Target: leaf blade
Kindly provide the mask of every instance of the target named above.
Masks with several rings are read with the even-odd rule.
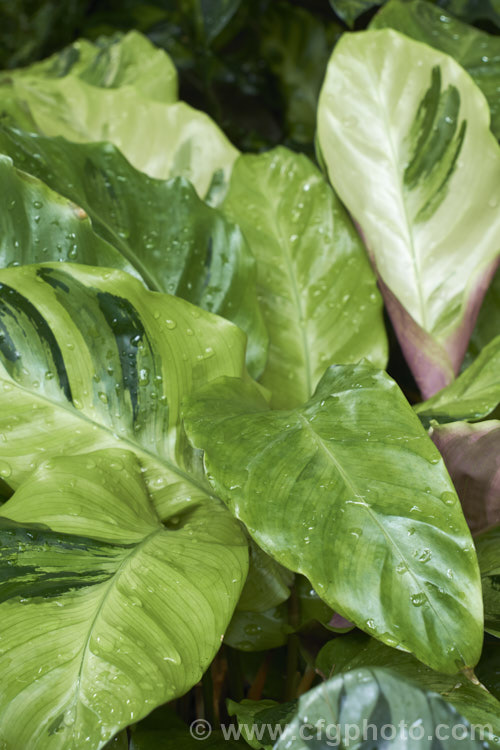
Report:
[[[499,263],[498,240],[500,215],[493,210],[500,201],[500,149],[489,128],[489,111],[484,97],[462,68],[451,58],[389,29],[344,35],[332,55],[319,103],[318,132],[321,149],[334,187],[361,228],[370,257],[377,271],[385,300],[406,357],[425,398],[452,381],[460,367],[483,295]],[[457,206],[471,190],[471,185],[479,185],[465,215],[457,216]]]
[[[482,636],[481,599],[477,564],[470,536],[445,466],[397,387],[387,376],[365,365],[329,368],[312,399],[303,407],[290,411],[270,412],[262,397],[249,386],[226,379],[195,394],[183,412],[189,439],[205,452],[205,467],[212,486],[246,527],[257,543],[281,564],[308,577],[318,594],[338,613],[387,643],[413,651],[422,661],[449,673],[479,659]],[[437,656],[435,645],[442,643]]]

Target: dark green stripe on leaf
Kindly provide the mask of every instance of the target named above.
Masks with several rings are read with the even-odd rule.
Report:
[[[55,597],[71,590],[93,585],[109,580],[121,563],[124,556],[135,545],[119,545],[102,542],[78,535],[58,533],[40,525],[24,526],[6,518],[0,517],[0,603],[14,597]]]
[[[42,267],[37,269],[36,273],[37,277],[41,278],[45,283],[49,284],[52,288],[61,290],[66,293],[69,293],[70,289],[69,289],[68,285],[63,282],[55,276],[55,269],[51,268]]]
[[[4,358],[10,362],[16,362],[21,356],[17,350],[9,334],[8,329],[2,319],[7,315],[14,317],[10,310],[9,310],[0,302],[0,352]]]
[[[423,198],[415,213],[415,221],[423,221],[431,216],[445,197],[448,182],[456,166],[465,136],[467,124],[464,119],[459,126],[460,112],[460,92],[452,84],[442,91],[441,69],[436,65],[431,71],[431,82],[418,108],[414,124],[410,132],[408,140],[411,152],[404,174],[404,186],[411,191],[422,187]]]
[[[0,284],[0,317],[7,323],[6,318],[10,318],[17,326],[19,335],[30,341],[30,332],[23,329],[21,321],[23,315],[35,330],[36,337],[46,345],[58,379],[59,385],[68,401],[72,401],[72,395],[64,361],[59,345],[48,323],[39,311],[29,300],[14,289],[4,284]],[[6,344],[7,360],[12,361],[8,355],[12,356],[14,350],[23,348],[21,346],[17,347],[13,338]],[[6,365],[6,369],[13,375],[15,369]],[[18,352],[15,359],[22,357]],[[8,341],[4,336],[3,343]],[[26,346],[26,341],[23,341],[23,346]],[[0,346],[0,351],[5,352]]]
[[[98,292],[97,297],[101,311],[113,333],[116,340],[123,378],[124,387],[130,395],[134,421],[138,414],[138,392],[139,378],[137,360],[139,346],[146,337],[146,333],[141,320],[136,310],[128,300],[113,295],[107,292]]]

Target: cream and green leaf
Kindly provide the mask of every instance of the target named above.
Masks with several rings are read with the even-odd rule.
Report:
[[[81,40],[46,61],[22,70],[10,72],[0,79],[0,111],[6,124],[13,124],[29,132],[36,132],[49,136],[61,136],[76,142],[109,141],[117,146],[132,165],[153,177],[164,179],[174,176],[183,176],[192,182],[200,196],[206,196],[215,172],[221,172],[227,180],[238,152],[214,122],[206,114],[178,101],[176,77],[171,73],[172,63],[165,53],[153,47],[149,41],[137,32],[104,43],[103,48]],[[150,61],[145,67],[141,61],[145,58]]]
[[[204,388],[191,398],[184,410],[185,427],[193,445],[203,450],[207,474],[213,488],[245,526],[259,546],[283,565],[306,576],[322,599],[340,614],[385,643],[411,651],[425,663],[448,674],[474,665],[480,657],[483,629],[480,579],[475,551],[456,494],[441,457],[400,390],[388,376],[367,365],[330,367],[309,402],[293,410],[271,411],[256,387],[236,379],[223,379]]]
[[[500,743],[500,704],[482,685],[464,675],[448,675],[437,672],[425,666],[411,655],[389,647],[363,634],[356,632],[341,639],[337,638],[328,642],[317,655],[316,666],[325,676],[367,668],[386,668],[395,676],[426,691],[438,694],[472,724],[478,727],[488,727],[484,739],[493,743]]]
[[[248,563],[247,542],[237,523],[220,503],[200,492],[190,499],[182,487],[148,488],[142,464],[134,453],[120,449],[110,449],[76,456],[55,458],[41,464],[0,510],[0,614],[1,618],[0,661],[2,688],[0,695],[0,739],[7,748],[21,747],[36,750],[77,750],[102,747],[116,732],[148,714],[154,707],[185,693],[198,681],[217,651],[244,582]]]
[[[460,746],[465,750],[483,750],[485,746],[478,732],[442,697],[409,682],[387,669],[379,667],[366,667],[339,674],[300,697],[295,716],[289,719],[285,730],[274,746],[275,750],[308,750],[312,745],[321,748],[334,747],[383,748],[387,750],[418,750],[426,746],[441,750],[457,750],[456,735],[460,736]],[[460,726],[459,734],[452,730]]]
[[[121,271],[61,263],[17,267],[0,271],[0,441],[2,461],[0,475],[14,489],[43,458],[80,453],[97,448],[122,446],[135,451],[157,484],[182,483],[187,494],[194,488],[206,487],[200,464],[178,428],[180,401],[193,390],[220,376],[244,376],[245,335],[235,326],[176,297],[147,291],[139,281]]]
[[[425,398],[453,380],[460,368],[483,296],[500,258],[500,148],[489,128],[489,108],[484,96],[465,71],[452,58],[390,29],[343,35],[333,53],[319,100],[318,123],[319,144],[332,184],[358,224],[379,279],[385,300],[404,353]]]
[[[269,355],[260,382],[272,392],[272,404],[277,408],[288,408],[303,404],[312,394],[328,364],[353,363],[365,358],[381,368],[387,364],[387,340],[383,323],[381,297],[358,235],[340,202],[319,171],[307,157],[280,147],[260,155],[243,155],[236,162],[223,208],[229,217],[240,225],[257,262],[257,290],[269,336]]]
[[[486,97],[491,111],[491,128],[496,137],[500,139],[500,41],[499,37],[478,29],[463,22],[450,13],[426,0],[390,0],[376,15],[370,24],[370,28],[375,29],[392,28],[418,41],[423,42],[453,57],[471,76]]]

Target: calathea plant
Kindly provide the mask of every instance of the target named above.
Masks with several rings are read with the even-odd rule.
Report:
[[[229,745],[303,749],[299,728],[311,721],[321,748],[331,739],[320,728],[335,725],[341,743],[352,725],[421,724],[431,737],[439,724],[461,724],[468,749],[500,742],[498,683],[491,666],[499,631],[498,579],[500,567],[498,466],[500,379],[500,331],[494,277],[500,251],[500,150],[489,123],[494,94],[487,99],[460,63],[444,52],[390,27],[413,23],[422,1],[391,1],[374,19],[372,30],[344,34],[333,51],[317,106],[317,163],[283,146],[257,154],[240,154],[209,117],[178,100],[176,71],[169,57],[137,32],[75,44],[45,61],[5,74],[0,81],[0,259],[0,749],[9,750],[188,747],[191,739],[183,720],[232,718],[239,733]],[[388,360],[397,340],[417,383],[409,388]],[[486,34],[455,20],[454,34]],[[414,747],[396,734],[383,747]],[[454,748],[452,735],[432,747]],[[269,735],[270,725],[284,729],[282,737]],[[486,727],[479,741],[470,724]],[[266,729],[256,740],[248,725]]]

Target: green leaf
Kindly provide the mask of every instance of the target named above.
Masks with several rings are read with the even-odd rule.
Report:
[[[320,98],[318,117],[319,143],[333,186],[361,228],[371,258],[378,274],[385,301],[404,353],[425,399],[452,381],[459,370],[480,304],[499,260],[498,233],[500,226],[500,148],[489,128],[489,111],[485,98],[466,72],[450,57],[389,29],[344,35],[333,52]]]
[[[500,525],[483,534],[476,539],[476,546],[482,579],[484,605],[485,613],[485,629],[492,634],[500,638]]]
[[[459,497],[465,517],[472,533],[476,534],[492,526],[500,523],[500,474],[499,470],[500,440],[500,421],[491,419],[477,424],[459,422],[443,425],[433,425],[431,432],[433,441],[442,455]]]
[[[55,458],[41,465],[2,508],[0,523],[1,558],[0,587],[2,694],[0,700],[0,721],[6,746],[50,750],[76,750],[87,744],[98,749],[118,731],[150,712],[152,708],[184,693],[197,682],[217,651],[246,574],[247,552],[246,539],[223,506],[201,494],[189,505],[176,485],[167,488],[154,500],[146,484],[142,466],[131,451],[109,450],[80,456]],[[26,700],[32,709],[26,713]]]
[[[285,644],[289,635],[292,631],[288,621],[288,606],[284,604],[290,595],[290,587],[293,583],[294,575],[277,563],[250,539],[249,550],[250,554],[248,575],[235,611],[225,637],[225,643],[234,648],[244,651],[259,651],[277,647]]]
[[[270,649],[277,648],[287,643],[288,637],[295,629],[289,624],[287,603],[270,608],[265,611],[249,611],[238,609],[234,613],[225,635],[225,643],[240,651],[252,652],[257,651],[266,651]]]
[[[85,39],[80,39],[45,60],[35,63],[28,67],[9,72],[8,76],[15,87],[36,78],[41,82],[61,82],[66,79],[71,79],[75,83],[82,81],[97,88],[112,90],[132,88],[143,99],[173,104],[178,98],[177,71],[172,61],[165,51],[157,48],[143,35],[135,31],[131,31],[123,35],[119,33],[109,37],[101,37],[95,43]]]
[[[59,263],[0,270],[0,442],[3,462],[1,476],[15,489],[39,461],[54,455],[83,453],[91,449],[121,446],[134,450],[145,466],[149,466],[150,481],[162,486],[172,481],[184,486],[187,500],[193,488],[206,488],[197,459],[178,428],[180,400],[192,390],[222,375],[240,376],[244,371],[244,334],[231,324],[176,297],[146,291],[139,281],[120,271]]]
[[[200,750],[200,745],[206,750],[244,750],[248,747],[244,741],[237,741],[225,738],[224,734],[219,730],[212,731],[209,736],[192,737],[187,727],[183,729],[176,729],[165,731],[138,730],[133,733],[130,745],[130,750]]]
[[[327,365],[334,363],[354,363],[365,357],[381,368],[387,363],[387,343],[381,312],[381,299],[375,285],[375,279],[364,254],[361,242],[342,206],[316,167],[304,156],[280,147],[264,154],[241,156],[235,164],[224,209],[241,227],[257,261],[257,288],[270,340],[268,361],[261,379],[262,384],[272,392],[272,405],[277,408],[288,408],[301,404],[311,396]]]
[[[500,5],[499,0],[440,0],[441,5],[455,15],[460,17],[469,22],[482,21],[490,21],[500,28]]]
[[[241,734],[249,745],[256,750],[260,749],[271,750],[275,741],[289,720],[294,715],[296,707],[296,701],[280,704],[272,700],[253,700],[245,699],[239,703],[232,700],[227,701],[229,716],[236,716]]]
[[[138,277],[138,273],[122,254],[110,244],[96,234],[86,213],[79,206],[49,189],[43,182],[28,174],[15,168],[10,158],[0,155],[0,180],[3,187],[0,215],[0,267],[49,261],[78,261],[84,264],[118,268]]]
[[[332,7],[336,13],[351,29],[359,16],[377,6],[382,4],[385,0],[329,0]]]
[[[208,46],[227,25],[241,4],[242,0],[188,0],[188,5],[194,6],[190,13],[195,13],[199,24],[200,30]]]
[[[334,613],[318,595],[312,587],[308,579],[303,576],[296,576],[295,593],[297,600],[298,619],[299,621],[298,627],[299,631],[303,627],[315,621],[330,629],[330,623],[334,617]],[[337,626],[333,626],[332,630],[337,630]]]
[[[415,406],[415,410],[426,426],[433,420],[442,423],[464,420],[478,420],[493,412],[500,402],[500,336],[498,336],[485,347],[474,362],[452,383],[426,401]]]
[[[478,356],[484,347],[497,336],[500,329],[500,270],[498,270],[493,279],[485,295],[478,317],[477,322],[472,334],[469,346],[468,356],[473,359]]]
[[[419,686],[423,690],[439,694],[473,725],[490,725],[492,730],[490,735],[485,738],[493,743],[500,741],[500,706],[497,700],[486,692],[483,687],[464,676],[451,676],[433,671],[415,659],[412,655],[390,648],[364,635],[357,633],[332,640],[323,647],[318,655],[317,666],[327,676],[334,667],[334,674],[360,669],[385,667],[390,670],[395,676]]]
[[[498,648],[498,643],[493,636],[486,636],[485,642],[481,659],[476,668],[476,674],[478,678],[495,698],[500,701],[500,651]],[[500,737],[500,728],[498,734]]]
[[[89,82],[77,72],[61,70],[60,58],[71,60],[74,46],[60,53],[52,65],[57,77],[46,75],[50,61],[13,74],[0,81],[0,94],[1,110],[8,125],[12,122],[22,129],[50,136],[61,136],[76,142],[109,141],[118,147],[133,166],[153,177],[164,179],[174,176],[184,176],[192,182],[200,196],[205,196],[210,186],[214,173],[221,169],[226,180],[238,152],[209,117],[184,103],[160,100],[150,97],[141,71],[146,69],[146,80],[150,80],[152,61],[159,52],[148,41],[149,49],[141,57],[141,62],[121,86],[111,87],[96,84],[107,80]],[[93,58],[85,57],[89,66],[98,65],[100,52],[96,51]],[[135,33],[136,37],[143,40],[140,34]]]
[[[315,131],[317,103],[320,89],[333,43],[343,30],[336,24],[327,24],[302,8],[278,1],[273,3],[262,19],[261,40],[261,53],[273,73],[277,76],[284,101],[287,132],[288,137],[297,143],[306,144],[312,143]]]
[[[17,166],[43,180],[54,190],[75,202],[88,213],[95,231],[119,251],[119,256],[95,237],[95,248],[90,255],[76,239],[67,241],[73,227],[56,225],[45,195],[32,195],[34,186],[22,200],[29,207],[22,216],[14,215],[6,227],[2,244],[9,248],[0,258],[5,266],[14,261],[29,262],[72,260],[94,265],[122,268],[142,278],[151,290],[174,294],[231,320],[244,330],[248,337],[247,360],[253,375],[258,376],[264,368],[267,351],[267,335],[257,299],[255,283],[255,261],[240,231],[218,211],[210,208],[198,198],[192,186],[181,178],[164,181],[156,180],[134,169],[113,145],[107,144],[75,144],[60,138],[48,138],[0,127],[0,150],[9,155]],[[47,213],[46,235],[40,241],[39,211],[34,208],[41,203]],[[6,221],[13,213],[13,201],[17,198],[5,189]],[[67,208],[75,224],[81,226],[78,216],[82,211]],[[22,184],[35,185],[22,175],[18,179]],[[40,192],[48,192],[43,186],[37,185]],[[16,241],[22,245],[22,259]],[[60,252],[59,245],[72,252]],[[33,237],[26,236],[32,226]],[[50,202],[61,201],[57,195]]]
[[[390,27],[418,41],[423,42],[453,57],[466,69],[487,99],[491,113],[491,128],[496,137],[500,139],[500,98],[497,91],[500,86],[500,39],[466,24],[445,12],[442,7],[434,6],[426,0],[390,0],[377,14],[370,24],[370,28],[379,29]]]
[[[461,747],[468,750],[483,750],[484,746],[468,724],[441,696],[425,691],[382,668],[356,670],[334,677],[310,691],[300,698],[297,713],[275,745],[275,750],[306,750],[312,746],[325,750],[329,747],[377,747],[396,750],[404,747],[413,750],[427,745],[427,738],[435,740],[434,746],[449,750],[456,750],[457,742],[452,736],[452,730],[458,725],[460,729]],[[448,739],[444,739],[443,726],[446,727]]]
[[[195,393],[184,411],[185,426],[192,444],[205,451],[205,467],[211,484],[264,551],[291,570],[305,574],[323,600],[337,612],[386,643],[412,651],[422,661],[449,674],[478,662],[482,638],[482,609],[479,573],[472,541],[450,479],[439,454],[395,383],[386,375],[366,365],[330,367],[313,396],[303,407],[288,411],[272,411],[254,387],[235,379],[225,379]]]
[[[292,586],[294,577],[292,573],[281,566],[275,560],[260,549],[251,539],[249,549],[250,554],[249,567],[249,573],[238,604],[237,609],[242,611],[263,612],[282,603],[290,597],[290,587]]]
[[[69,0],[63,4],[54,0],[38,0],[34,3],[29,0],[13,0],[1,4],[2,22],[0,41],[0,68],[11,68],[26,64],[47,54],[54,48],[70,42],[82,22],[91,2],[87,0]]]

